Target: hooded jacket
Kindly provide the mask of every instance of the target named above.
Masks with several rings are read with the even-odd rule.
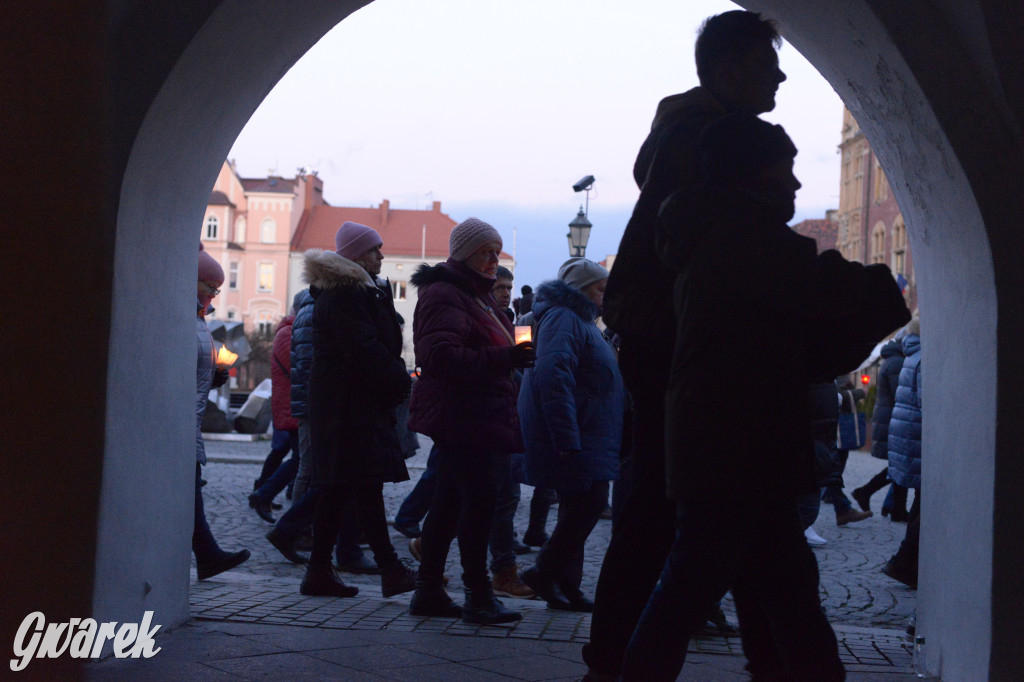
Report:
[[[674,194],[663,206],[659,220],[663,262],[678,272],[674,290],[674,311],[678,322],[666,404],[666,470],[669,497],[702,500],[790,498],[817,487],[808,408],[808,386],[812,381],[832,378],[855,368],[876,342],[911,317],[887,267],[849,263],[832,251],[819,256],[814,241],[796,234],[786,225],[793,207],[753,191],[706,186],[699,191]],[[772,387],[770,399],[750,388],[751,376]]]
[[[640,149],[633,170],[635,180],[641,192],[618,248],[615,265],[610,274],[604,300],[603,321],[623,339],[622,370],[631,393],[643,401],[648,394],[660,405],[667,382],[666,368],[671,360],[675,330],[673,311],[660,293],[671,289],[676,274],[656,257],[656,222],[660,205],[674,191],[694,188],[698,183],[697,141],[702,130],[728,111],[706,88],[697,87],[683,93],[667,97],[660,102],[649,134]]]
[[[498,308],[491,294],[494,281],[477,273],[461,263],[450,259],[436,266],[420,265],[410,282],[419,289],[413,324],[415,357],[420,374],[411,396],[409,428],[430,437],[446,447],[508,454],[522,451],[522,439],[516,407],[517,388],[514,380],[511,351],[514,335],[512,324]]]
[[[383,281],[376,281],[359,265],[333,252],[314,249],[304,254],[305,276],[314,300],[312,321],[313,357],[309,382],[309,418],[314,483],[321,485],[358,482],[383,482],[409,480],[396,433],[394,410],[408,393],[411,381],[401,357],[402,338],[389,288]]]
[[[895,395],[904,359],[902,343],[896,339],[892,339],[881,348],[880,355],[882,360],[879,370],[877,379],[875,403],[872,418],[873,423],[871,455],[880,459],[888,459],[888,441],[889,425],[895,401]]]
[[[919,334],[909,334],[902,341],[905,357],[900,373],[888,435],[888,453],[890,478],[897,484],[907,488],[921,489],[921,440],[922,436],[921,369],[921,340]]]
[[[287,315],[279,323],[274,338],[272,348],[271,367],[272,393],[271,400],[273,423],[274,429],[288,431],[298,429],[298,421],[291,414],[290,353],[294,315]]]
[[[309,374],[313,351],[312,343],[312,317],[314,300],[308,289],[298,293],[295,318],[292,324],[290,355],[290,371],[291,415],[297,419],[305,419],[309,416],[307,402]]]
[[[537,359],[535,367],[526,370],[518,401],[519,411],[526,446],[525,471],[526,482],[533,486],[563,490],[585,491],[596,481],[617,479],[624,409],[624,390],[614,349],[601,333],[594,321],[598,312],[593,304],[581,291],[558,280],[539,285],[533,309],[537,325]]]

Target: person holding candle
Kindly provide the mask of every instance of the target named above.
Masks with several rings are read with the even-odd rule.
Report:
[[[518,403],[526,446],[526,483],[558,491],[559,507],[555,528],[537,557],[536,564],[524,572],[523,580],[554,609],[591,612],[594,603],[580,591],[584,544],[607,505],[610,481],[617,478],[625,401],[625,393],[615,350],[595,323],[601,309],[608,271],[597,263],[575,256],[559,267],[559,279],[539,285],[533,307],[537,328],[537,362],[535,368],[526,371]]]
[[[201,429],[202,421],[211,389],[227,382],[228,370],[217,366],[213,340],[205,320],[205,316],[213,312],[212,302],[224,280],[224,272],[219,263],[203,250],[200,243],[198,261],[197,304],[196,328],[198,345],[196,409],[196,450],[194,523],[192,546],[196,561],[198,580],[204,580],[236,567],[248,559],[251,553],[246,549],[230,552],[221,549],[213,535],[205,515],[202,491],[201,466],[206,464],[205,446]]]
[[[413,590],[414,572],[398,556],[390,540],[383,499],[383,483],[409,480],[395,427],[395,409],[409,393],[411,381],[401,356],[402,338],[389,283],[379,278],[382,241],[376,230],[354,222],[345,222],[335,234],[336,251],[310,250],[304,254],[304,274],[314,300],[312,322],[313,355],[308,390],[312,462],[312,488],[321,490],[313,522],[313,547],[300,591],[305,595],[351,597],[359,591],[341,582],[331,565],[331,551],[337,537],[346,503],[354,498],[360,522],[381,573],[382,595],[386,597]]]
[[[510,454],[523,449],[516,404],[515,370],[532,366],[536,355],[532,343],[515,344],[512,323],[499,309],[492,293],[503,241],[496,228],[479,219],[470,217],[451,230],[448,260],[435,266],[421,265],[410,279],[419,292],[413,325],[416,360],[421,372],[412,393],[410,428],[433,439],[437,448],[436,491],[422,530],[422,559],[409,612],[415,616],[461,617],[470,623],[495,624],[521,620],[521,615],[504,607],[494,594],[487,570],[487,552],[499,489],[510,469]],[[450,544],[458,536],[466,600],[461,610],[443,590],[443,573]]]

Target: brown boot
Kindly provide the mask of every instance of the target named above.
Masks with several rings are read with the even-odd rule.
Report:
[[[862,521],[874,515],[872,511],[857,511],[851,507],[851,508],[842,513],[836,513],[836,522],[839,527],[850,523]]]
[[[413,591],[415,587],[416,572],[411,567],[411,562],[407,559],[398,559],[394,563],[381,568],[381,584],[383,597],[387,598],[399,594]]]
[[[535,594],[534,590],[524,583],[519,576],[519,564],[512,564],[495,572],[492,579],[492,586],[495,593],[502,596],[518,598],[532,598]]]

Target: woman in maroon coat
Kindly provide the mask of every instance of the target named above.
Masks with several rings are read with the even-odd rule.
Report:
[[[487,550],[498,487],[510,466],[510,454],[524,449],[516,410],[517,392],[513,370],[532,366],[536,354],[531,343],[515,344],[512,323],[498,308],[491,294],[503,241],[496,229],[481,220],[470,218],[455,227],[450,236],[448,261],[435,266],[421,266],[410,280],[419,290],[413,325],[416,360],[421,372],[412,394],[410,429],[433,438],[438,450],[438,470],[435,497],[423,527],[421,564],[410,609],[413,615],[458,617],[468,622],[490,624],[520,620],[520,614],[506,609],[494,595],[487,569]],[[466,600],[461,610],[443,589],[443,572],[450,543],[458,535]]]

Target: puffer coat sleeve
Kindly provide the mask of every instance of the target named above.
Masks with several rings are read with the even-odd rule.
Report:
[[[308,408],[307,401],[309,376],[313,353],[312,322],[314,300],[310,293],[307,289],[301,297],[292,326],[292,332],[290,352],[290,373],[291,415],[297,419],[308,419]]]
[[[215,368],[213,341],[206,322],[201,316],[197,316],[197,345],[198,349],[197,366],[196,421],[196,459],[201,465],[206,463],[205,447],[201,429],[202,422],[212,385]]]
[[[920,489],[921,484],[922,430],[922,410],[921,395],[922,387],[920,341],[918,335],[910,335],[903,340],[906,356],[901,371],[889,428],[889,466],[890,478],[899,485],[909,488]]]

